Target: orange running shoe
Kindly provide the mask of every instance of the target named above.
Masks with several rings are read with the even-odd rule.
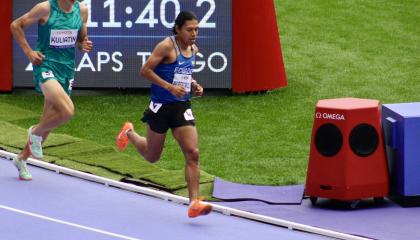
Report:
[[[203,216],[209,214],[212,210],[213,207],[209,204],[204,203],[202,202],[203,198],[199,198],[192,201],[188,210],[188,215],[190,218],[194,218],[199,216]]]
[[[122,128],[118,134],[116,138],[116,144],[118,148],[120,151],[125,150],[126,146],[127,147],[129,140],[127,134],[128,131],[134,129],[133,124],[130,122],[125,122]]]

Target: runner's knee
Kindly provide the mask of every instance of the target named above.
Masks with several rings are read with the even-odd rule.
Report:
[[[153,164],[154,163],[158,162],[160,159],[160,154],[158,155],[146,156],[145,158],[148,162]]]
[[[190,148],[192,149],[188,149],[185,153],[187,159],[187,163],[190,164],[197,164],[199,160],[199,149],[197,148]]]
[[[61,110],[61,115],[63,119],[63,121],[67,121],[71,119],[74,115],[74,108],[73,104],[69,104],[67,105],[62,109]]]

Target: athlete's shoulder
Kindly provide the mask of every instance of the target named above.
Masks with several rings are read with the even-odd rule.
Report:
[[[81,16],[85,19],[87,19],[89,12],[87,11],[89,11],[87,6],[83,3],[81,2],[77,3],[79,4],[80,12]]]
[[[50,3],[49,1],[44,1],[37,4],[33,7],[31,11],[32,11],[38,15],[42,15],[49,14],[51,8]]]
[[[167,37],[161,41],[156,45],[155,50],[156,51],[163,52],[167,52],[173,49],[173,43],[171,39],[169,38],[171,37]]]
[[[79,6],[81,13],[86,14],[88,13],[88,7],[82,2],[77,3],[79,4]]]
[[[170,49],[168,48],[173,48],[173,44],[174,44],[171,38],[172,37],[167,37],[160,42],[164,47]]]
[[[50,6],[50,1],[46,0],[47,1],[43,1],[35,5],[35,6],[39,6],[37,7],[45,9],[50,9],[51,5]]]
[[[50,5],[49,1],[45,1],[37,4],[28,12],[25,14],[20,18],[18,19],[21,19],[26,22],[29,20],[29,25],[35,22],[42,23],[46,21],[46,19],[48,19],[50,12]]]

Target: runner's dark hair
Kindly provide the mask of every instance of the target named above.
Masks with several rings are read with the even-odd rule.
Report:
[[[193,12],[189,11],[183,11],[179,13],[175,21],[175,22],[174,26],[172,30],[173,30],[173,34],[177,35],[176,27],[181,28],[184,26],[185,22],[191,20],[198,20],[197,16]]]

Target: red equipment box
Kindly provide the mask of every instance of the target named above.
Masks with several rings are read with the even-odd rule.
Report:
[[[384,197],[388,195],[388,171],[382,135],[380,105],[379,101],[375,100],[352,98],[333,99],[321,100],[317,103],[314,119],[306,184],[305,194],[311,198],[312,204],[316,203],[318,197],[347,201],[352,201],[351,207],[355,208],[361,199],[373,197],[377,201],[382,201]]]

